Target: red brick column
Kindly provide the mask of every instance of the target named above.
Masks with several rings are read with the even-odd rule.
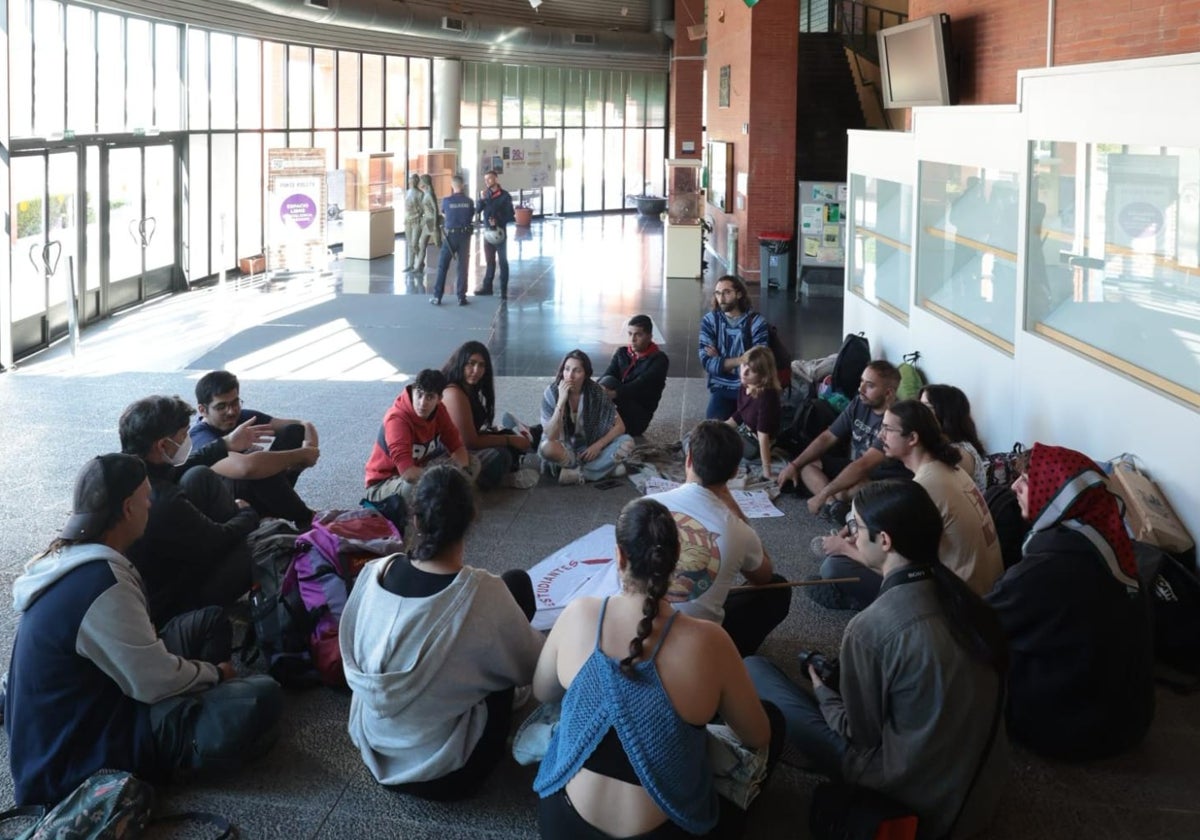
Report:
[[[703,40],[692,40],[688,33],[688,26],[704,25],[704,0],[675,0],[676,37],[673,45],[670,78],[670,133],[669,156],[673,158],[700,158],[703,154],[703,134],[702,113],[704,90],[703,84],[704,60],[702,53]],[[693,151],[687,153],[683,149],[684,142],[693,143]]]

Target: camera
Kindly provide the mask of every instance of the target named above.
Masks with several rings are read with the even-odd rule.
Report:
[[[839,663],[836,657],[827,657],[819,652],[810,650],[801,650],[798,654],[799,663],[805,676],[807,676],[810,667],[814,670],[822,682],[834,690],[839,691],[840,669]]]

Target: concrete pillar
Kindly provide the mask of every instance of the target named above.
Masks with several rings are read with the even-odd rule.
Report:
[[[460,151],[461,121],[462,64],[461,60],[452,58],[434,58],[433,63],[433,93],[432,148],[439,149],[453,148]]]

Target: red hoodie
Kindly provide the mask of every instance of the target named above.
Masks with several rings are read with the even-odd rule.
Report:
[[[413,405],[410,385],[405,388],[385,414],[381,428],[366,465],[365,484],[369,486],[404,473],[412,466],[423,466],[432,458],[442,452],[454,453],[463,447],[460,435],[444,405],[439,401],[431,419],[425,419],[418,415]]]

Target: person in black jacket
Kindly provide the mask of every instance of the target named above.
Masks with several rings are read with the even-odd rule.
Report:
[[[498,242],[493,242],[485,232],[484,239],[484,250],[486,269],[480,288],[473,291],[476,296],[492,295],[497,259],[499,263],[500,283],[500,297],[507,300],[507,290],[509,277],[509,269],[506,252],[507,242],[506,225],[516,220],[511,195],[499,185],[497,173],[493,170],[488,170],[484,175],[485,186],[476,204],[476,212],[481,214],[486,226],[491,229],[498,229],[501,235]]]
[[[1024,543],[1022,559],[1003,574],[987,597],[1007,634],[1011,650],[1007,727],[1012,739],[1043,755],[1064,760],[1086,760],[1119,754],[1141,742],[1154,716],[1153,661],[1149,605],[1139,581],[1133,548],[1124,527],[1116,498],[1106,489],[1104,473],[1087,457],[1070,449],[1034,444],[1027,472],[1012,485],[1024,518],[1031,523],[1031,533]]]
[[[670,361],[652,339],[653,325],[649,316],[640,313],[629,320],[628,327],[629,346],[618,349],[613,355],[608,367],[597,382],[615,404],[629,434],[635,436],[643,434],[660,402],[665,387]]]
[[[210,466],[225,458],[248,458],[237,450],[248,448],[253,441],[247,439],[256,420],[252,417],[227,435],[192,453],[188,428],[193,408],[177,396],[152,396],[134,402],[120,415],[119,428],[122,452],[138,456],[145,462],[152,492],[152,508],[144,537],[132,546],[128,555],[143,577],[156,626],[183,612],[207,606],[228,606],[250,588],[252,560],[246,537],[259,524],[259,514],[245,500],[237,499]]]

